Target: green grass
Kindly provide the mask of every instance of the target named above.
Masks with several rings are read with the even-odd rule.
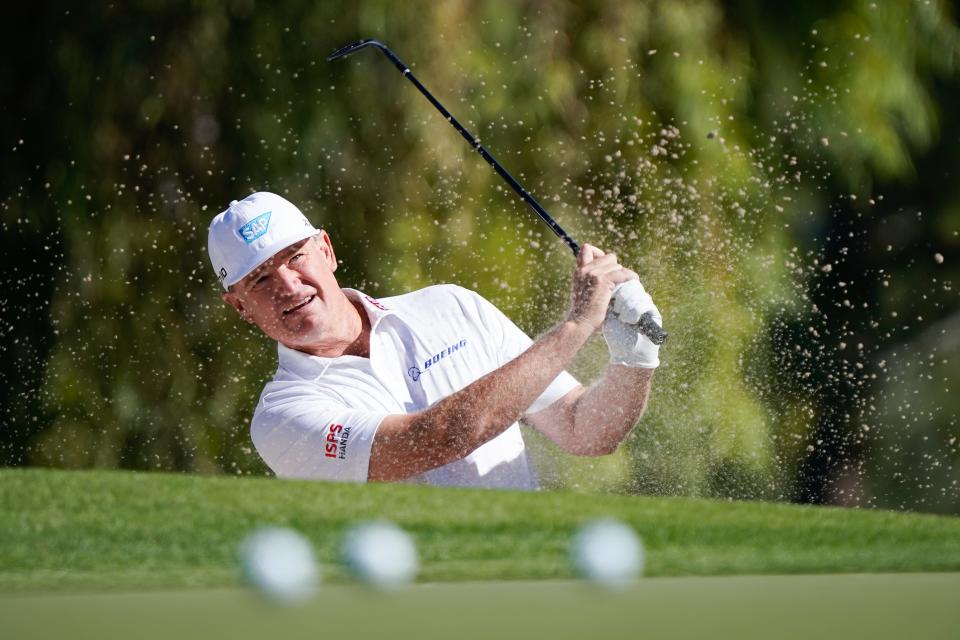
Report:
[[[3,637],[83,640],[221,638],[236,640],[341,638],[495,640],[500,638],[599,639],[677,638],[796,639],[956,639],[960,621],[955,597],[960,589],[960,574],[930,574],[661,578],[641,581],[624,592],[606,593],[570,581],[454,583],[422,585],[396,593],[370,593],[351,586],[325,586],[303,608],[272,608],[241,589],[226,589],[77,594],[23,594],[0,597]]]
[[[591,518],[611,515],[632,524],[641,534],[647,547],[647,576],[692,576],[763,574],[960,571],[960,518],[773,504],[682,499],[583,495],[560,492],[524,493],[440,489],[397,485],[338,485],[259,478],[204,477],[153,473],[71,472],[29,469],[0,471],[0,589],[7,591],[168,588],[236,585],[236,550],[243,537],[257,525],[287,525],[306,533],[316,547],[327,582],[344,581],[336,559],[343,529],[360,520],[385,517],[407,528],[417,540],[422,556],[421,581],[529,580],[568,578],[567,543],[578,525]]]

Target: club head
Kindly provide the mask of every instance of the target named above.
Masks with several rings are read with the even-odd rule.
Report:
[[[328,62],[348,56],[364,48],[371,46],[378,48],[382,50],[386,49],[385,45],[374,39],[364,39],[339,48],[332,52],[326,59]]]

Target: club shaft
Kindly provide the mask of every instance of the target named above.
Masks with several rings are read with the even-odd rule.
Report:
[[[426,88],[412,73],[407,65],[386,46],[375,40],[363,40],[334,51],[327,59],[329,61],[348,56],[362,48],[370,46],[378,48],[394,65],[443,116],[484,159],[537,214],[550,228],[571,250],[575,256],[579,255],[580,246],[552,217],[544,208],[496,159]],[[639,330],[657,345],[662,344],[668,336],[653,318],[651,312],[646,312],[638,324]]]
[[[481,156],[537,214],[550,228],[571,250],[575,256],[579,254],[580,246],[552,217],[544,208],[499,162],[430,92],[414,75],[406,65],[388,48],[384,47],[380,49],[401,72]]]

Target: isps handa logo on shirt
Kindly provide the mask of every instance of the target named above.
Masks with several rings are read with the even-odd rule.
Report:
[[[339,459],[345,459],[347,451],[347,445],[351,432],[351,427],[345,427],[341,424],[330,424],[327,429],[325,447],[325,457]]]
[[[254,218],[242,226],[237,230],[239,234],[248,245],[268,232],[272,211],[268,211]]]

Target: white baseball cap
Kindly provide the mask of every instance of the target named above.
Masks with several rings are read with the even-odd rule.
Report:
[[[234,200],[226,210],[215,216],[210,225],[208,235],[208,251],[213,268],[225,290],[236,283],[278,252],[295,243],[314,235],[319,232],[295,205],[279,195],[267,192],[256,192],[239,201]]]

